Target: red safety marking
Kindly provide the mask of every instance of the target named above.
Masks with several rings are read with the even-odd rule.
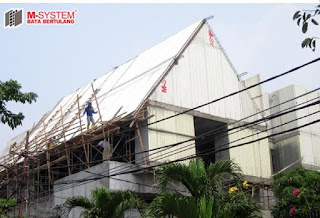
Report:
[[[162,82],[163,85],[161,87],[161,92],[166,93],[167,93],[166,81],[165,78]]]
[[[209,30],[209,44],[212,46],[214,46],[214,41],[213,32],[212,34],[211,30]]]

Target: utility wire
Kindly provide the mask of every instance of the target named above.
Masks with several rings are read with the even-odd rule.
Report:
[[[187,142],[192,141],[199,139],[203,140],[206,136],[207,137],[217,134],[226,132],[227,133],[233,130],[240,129],[237,131],[229,133],[231,134],[226,134],[218,137],[217,139],[220,139],[225,137],[236,133],[243,130],[241,129],[244,128],[249,128],[253,126],[253,125],[257,125],[260,123],[265,121],[266,120],[270,120],[298,110],[304,109],[310,106],[316,105],[316,104],[320,103],[320,101],[317,101],[301,107],[295,109],[289,110],[288,109],[290,108],[288,108],[284,110],[268,116],[248,124],[247,123],[240,126],[235,127],[222,131],[217,132],[213,130],[192,138],[192,139],[185,140],[174,144],[168,148],[170,148],[175,147],[179,145]],[[316,98],[309,100],[306,102],[301,103],[301,105],[319,98],[317,96]],[[149,157],[155,154],[157,153],[152,153],[154,154],[149,155]],[[290,107],[292,108],[297,106],[299,105],[294,105],[296,106]],[[167,152],[169,153],[173,152],[171,151]],[[144,158],[140,158],[141,161]],[[285,111],[287,112],[282,112]]]
[[[315,120],[306,124],[284,131],[272,134],[258,139],[236,145],[226,148],[222,148],[218,150],[211,152],[205,154],[207,155],[218,153],[227,150],[242,146],[256,142],[266,139],[276,136],[294,131],[308,126],[316,123],[320,122],[320,119],[316,119],[318,120]],[[140,169],[124,172],[113,174],[108,176],[116,176],[125,174],[138,172],[144,170],[151,169],[172,163],[188,160],[192,159],[196,157],[198,157],[201,155],[190,155],[190,156],[171,161],[153,166],[145,167]],[[203,155],[205,155],[204,154],[200,154]]]
[[[311,61],[285,72],[269,78],[258,83],[252,85],[240,90],[224,96],[216,99],[214,100],[198,106],[184,111],[171,116],[149,123],[145,125],[140,126],[140,128],[141,128],[170,119],[183,114],[208,105],[219,101],[232,96],[238,94],[242,92],[250,89],[267,82],[271,81],[275,79],[283,76],[290,73],[307,66],[314,63],[318,62],[320,59],[320,58],[318,58]],[[126,130],[129,131],[133,131],[131,130]]]
[[[105,175],[101,177],[95,177],[87,179],[83,179],[74,181],[70,181],[68,182],[79,183],[88,182],[98,180],[104,178],[110,178],[112,177],[130,173],[133,173],[145,170],[152,169],[156,167],[160,167],[171,163],[179,162],[192,159],[196,157],[218,153],[223,151],[242,146],[256,142],[282,134],[291,132],[307,126],[320,122],[320,119],[316,120],[308,123],[288,130],[272,134],[265,137],[254,140],[236,145],[227,148],[223,148],[221,149],[208,152],[195,155],[192,155],[182,158],[167,162],[159,164],[155,166],[144,167],[144,168],[134,170],[110,175]],[[84,184],[79,184],[75,186],[82,185]],[[67,184],[65,183],[60,183],[63,184]]]
[[[213,103],[226,98],[234,95],[262,84],[269,81],[273,80],[281,76],[283,76],[294,71],[299,69],[308,65],[316,62],[320,60],[320,58],[317,58],[317,59],[295,68],[286,72],[275,76],[263,81],[253,85],[241,90],[230,94],[220,98],[214,100],[196,107],[185,111],[162,119],[156,121],[148,124],[146,126],[148,126],[162,121],[167,120],[176,116],[178,116],[184,113],[190,112],[191,111],[202,107]],[[141,128],[145,126],[143,126],[139,127]]]
[[[250,123],[249,123],[229,129],[226,131],[222,131],[218,132],[217,130],[219,130],[225,128],[225,126],[219,127],[213,130],[211,130],[207,132],[196,137],[193,137],[190,141],[193,141],[197,139],[201,139],[207,135],[212,134],[210,133],[216,134],[224,132],[228,132],[234,130],[238,128],[241,130],[240,128],[243,128],[248,125],[249,126],[259,122],[255,121]],[[167,148],[174,147],[178,144],[176,143],[164,146],[153,149],[147,150],[140,152],[136,152],[135,154],[118,156],[110,159],[111,160],[124,157],[128,157],[130,156],[158,150]],[[271,110],[271,109],[299,98],[316,91],[320,89],[320,87],[304,94],[288,100],[279,104],[273,106],[267,109],[263,110],[264,111]],[[286,111],[290,109],[306,103],[314,100],[318,98],[318,97],[312,99],[294,106],[285,109],[274,114],[278,114],[281,112]],[[249,116],[240,120],[239,120],[227,125],[227,126],[232,125],[233,125],[242,121],[257,114],[257,113],[254,114]],[[64,168],[68,166],[60,166],[56,167],[51,167],[51,169],[53,169]],[[97,160],[99,161],[93,161],[89,163],[94,163],[101,162],[101,160]],[[180,142],[180,144],[184,143],[189,141],[189,140],[185,140],[185,141]],[[83,165],[87,163],[81,163],[79,164],[75,164],[78,165]],[[148,155],[151,156],[157,153],[155,153]],[[135,160],[143,160],[143,158],[142,158]],[[262,122],[266,121],[263,119],[264,120],[259,120]],[[231,134],[238,132],[237,130],[236,132],[232,132]],[[34,169],[30,169],[31,171]],[[76,165],[71,165],[74,166]],[[122,166],[117,166],[120,167]]]
[[[294,68],[290,70],[267,79],[252,85],[240,90],[229,94],[224,96],[208,102],[192,108],[179,113],[174,115],[169,116],[153,122],[147,124],[140,127],[140,128],[155,124],[172,118],[178,116],[192,111],[211,104],[227,98],[245,91],[260,85],[278,78],[293,72],[297,70],[319,61],[320,61],[320,58],[316,58],[316,59]]]
[[[63,184],[68,184],[77,182],[77,183],[81,182],[80,183],[93,180],[104,178],[106,177],[110,178],[114,175],[104,175],[106,176],[96,178],[92,178],[80,180],[74,181],[68,181],[68,183],[60,183]],[[300,119],[302,119],[315,114],[320,112],[318,111],[311,114],[307,115],[304,116],[290,121],[282,124],[275,127],[273,127],[265,131],[267,131],[282,126]],[[219,147],[222,147],[229,144],[233,143],[237,141],[242,140],[245,138],[252,137],[250,136],[256,135],[261,133],[259,132],[260,133],[256,133],[249,136],[244,137],[235,141],[231,142],[221,146]],[[204,155],[209,154],[206,152],[210,152],[211,154],[212,150],[215,152],[214,149],[218,148],[217,147],[213,149],[212,149],[208,149],[202,152],[201,153],[200,155]],[[257,140],[255,140],[251,142],[250,143],[257,141],[263,140],[261,139]],[[122,180],[122,181],[130,183],[131,181]],[[123,172],[119,173],[118,174],[118,175],[123,174],[125,173]],[[232,148],[240,145],[236,145],[236,146],[229,147]],[[69,187],[64,187],[67,188],[71,188]],[[145,169],[141,169],[139,170],[143,170]],[[143,185],[145,184],[141,184],[139,185]],[[249,144],[248,143],[244,143],[247,144]],[[198,156],[200,154],[196,155]],[[303,127],[298,127],[301,128]],[[293,130],[288,130],[291,131]],[[151,166],[154,167],[156,166]],[[275,135],[274,133],[273,135]],[[263,139],[265,139],[264,137]],[[137,184],[136,182],[135,184]],[[221,152],[221,149],[220,150]]]

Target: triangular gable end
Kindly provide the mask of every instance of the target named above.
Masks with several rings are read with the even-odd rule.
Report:
[[[207,22],[205,22],[201,27],[188,45],[184,49],[176,63],[168,73],[163,77],[161,81],[150,96],[150,100],[165,103],[171,105],[179,106],[183,108],[193,108],[197,106],[240,90],[244,88],[243,83],[239,80],[236,72],[219,41]],[[250,115],[257,113],[257,108],[252,99],[247,91],[241,93],[228,98],[201,108],[196,110],[200,112],[229,120],[239,120]],[[259,114],[246,121],[252,121],[262,117]]]

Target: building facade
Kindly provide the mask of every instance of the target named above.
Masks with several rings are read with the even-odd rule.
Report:
[[[320,110],[318,105],[273,119],[268,117],[312,98],[319,98],[319,92],[293,101],[289,100],[308,91],[296,86],[291,86],[270,94],[263,93],[261,85],[245,91],[242,90],[261,81],[258,75],[242,81],[206,20],[201,20],[163,41],[155,46],[61,99],[54,108],[50,111],[12,147],[9,154],[3,154],[0,161],[8,166],[1,171],[3,197],[15,197],[19,199],[26,199],[15,212],[21,211],[29,217],[53,217],[59,215],[59,208],[66,198],[76,195],[89,196],[93,188],[106,187],[112,191],[131,189],[149,202],[156,194],[154,168],[165,161],[176,161],[187,162],[192,158],[203,158],[207,164],[219,160],[234,160],[242,169],[246,180],[252,183],[261,185],[255,197],[264,210],[268,210],[273,196],[269,189],[274,173],[298,163],[313,169],[319,169],[320,163],[317,155],[320,148],[319,123],[286,134],[270,137],[274,134],[302,125],[316,119],[320,115],[315,113],[306,120],[285,124],[291,119],[295,119]],[[96,128],[86,132],[86,118],[80,116],[86,106],[88,99],[92,101],[98,113],[95,117],[97,121]],[[109,160],[103,161],[102,150],[96,145],[102,140],[108,141],[111,146]],[[46,146],[52,139],[56,140],[53,147]],[[79,211],[75,210],[69,216],[78,217]],[[181,184],[175,184],[175,188],[185,190]],[[13,191],[18,187],[22,188],[19,194]],[[288,100],[288,104],[279,105]]]

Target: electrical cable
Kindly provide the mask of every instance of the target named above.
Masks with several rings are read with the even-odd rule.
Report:
[[[307,115],[304,116],[288,122],[278,126],[271,128],[269,129],[279,128],[277,127],[282,126],[288,124],[288,123],[296,121],[296,120],[304,118],[312,115],[319,112],[318,110],[317,112]],[[76,182],[81,182],[95,180],[94,177],[93,179],[85,180],[78,181]],[[103,178],[107,177],[112,178],[110,177],[114,175],[109,175],[111,176],[105,176],[101,178]],[[260,134],[260,131],[259,133],[254,134],[252,135]],[[251,136],[248,136],[244,138],[250,137]],[[231,143],[227,143],[230,144],[234,142],[229,142]],[[225,146],[226,145],[222,145],[221,147]],[[125,181],[128,182],[130,183],[130,181]],[[211,151],[209,150],[211,149],[207,150],[207,151]],[[244,139],[242,138],[243,139],[238,139],[240,140]],[[99,179],[102,177],[97,178]],[[69,180],[68,185],[70,182]],[[236,146],[231,146],[234,147]],[[268,131],[267,129],[266,131]],[[258,141],[260,141],[259,139]],[[237,146],[239,146],[238,144]],[[121,174],[123,174],[122,172]],[[141,185],[143,185],[142,183]]]
[[[198,106],[194,108],[181,112],[172,116],[167,117],[147,124],[147,126],[167,120],[172,118],[199,108],[214,103],[218,101],[234,95],[244,91],[252,88],[256,86],[275,79],[281,76],[283,76],[294,71],[313,63],[314,63],[320,60],[320,58],[318,58],[301,66],[300,66],[281,74],[277,75],[266,80],[262,81],[258,83],[236,92],[232,93],[222,97],[206,103]],[[275,134],[271,134],[273,135],[267,136],[267,138],[270,137],[275,136]],[[316,121],[313,121],[308,124],[310,125],[316,122]],[[290,131],[294,131],[296,129],[294,128],[292,129],[290,129]],[[234,148],[236,146],[231,146],[233,147],[229,147],[228,149]],[[282,133],[285,133],[289,131],[288,129],[287,131],[283,131]],[[307,125],[302,125],[304,126],[300,126],[299,129],[305,126]],[[236,147],[240,146],[243,146],[243,144],[241,144]],[[114,175],[122,175],[118,173]],[[145,126],[141,126],[140,128],[144,127]],[[318,123],[320,121],[318,120],[317,120]],[[219,150],[222,151],[222,149]],[[175,160],[178,161],[180,160]]]
[[[298,98],[302,97],[315,91],[319,89],[320,89],[320,88],[318,88],[314,90],[306,93],[302,95],[298,96],[294,98],[281,103],[273,106],[267,109],[266,109],[262,111],[266,111],[279,106],[283,104],[287,103]],[[157,150],[172,147],[173,147],[178,143],[173,143],[175,144],[172,144],[164,146],[154,149],[147,150],[142,152],[136,152],[135,155],[143,153]],[[278,114],[279,113],[306,103],[311,101],[317,99],[317,97],[312,99],[294,106],[290,107],[276,113],[274,114]],[[205,134],[213,132],[214,134],[221,133],[216,131],[222,128],[220,127],[219,127],[215,129],[207,132],[197,137],[200,138],[201,138],[206,135]],[[245,119],[249,117],[251,117],[257,114],[256,112],[255,114],[234,122],[227,125],[234,125],[234,124],[244,120]],[[132,156],[133,154],[131,155],[124,155],[113,158],[110,159],[110,160],[118,158],[127,157]],[[246,124],[243,126],[238,126],[234,128],[226,130],[229,131],[233,130],[235,129],[244,127]],[[64,166],[60,167],[52,167],[52,169],[60,168],[64,168]],[[81,163],[78,165],[83,165],[87,163]],[[249,123],[250,124],[254,124],[256,121]],[[186,142],[188,141],[182,141],[181,144]],[[197,139],[198,138],[194,138],[192,141]],[[142,160],[144,158],[141,158],[138,160]],[[101,162],[100,159],[99,161],[95,161],[97,162]],[[96,163],[94,162],[89,162],[92,163]],[[151,155],[148,156],[152,156],[152,153]]]

